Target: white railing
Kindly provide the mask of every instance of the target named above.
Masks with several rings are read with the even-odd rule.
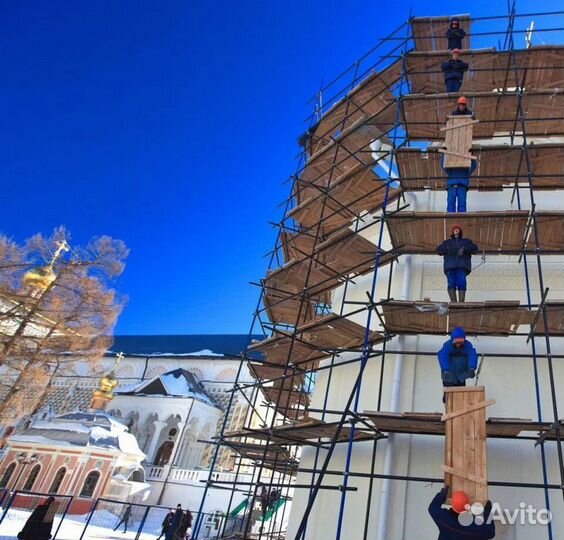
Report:
[[[164,479],[165,473],[164,475],[164,471],[165,467],[153,466],[147,466],[145,469],[146,480],[157,480]]]
[[[164,481],[168,477],[168,481],[183,483],[188,484],[201,485],[209,479],[210,475],[210,470],[203,470],[185,469],[154,466],[149,465],[145,467],[146,480],[151,481]],[[235,473],[223,472],[215,472],[211,475],[211,479],[215,481],[221,481],[234,482],[236,478]],[[239,474],[238,481],[244,481],[242,477],[246,475]]]

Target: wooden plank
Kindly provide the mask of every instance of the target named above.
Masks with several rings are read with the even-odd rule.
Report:
[[[467,407],[448,414],[443,415],[441,419],[442,421],[446,421],[456,417],[464,415],[495,404],[495,400],[488,400],[488,401],[472,404]],[[469,394],[472,392],[464,392],[464,394]]]
[[[440,131],[445,131],[456,130],[479,123],[479,120],[471,120],[473,121],[462,123],[460,123],[450,124],[444,127],[440,127]],[[461,118],[465,118],[464,117],[456,116],[450,116],[449,119]]]
[[[500,133],[519,134],[522,130],[521,122],[517,121],[518,117],[519,97],[517,93],[508,91],[503,93],[491,92],[466,93],[466,96],[473,105],[473,113],[482,120],[474,127],[474,138],[488,138]],[[452,94],[443,93],[432,95],[420,94],[416,95],[412,94],[405,96],[402,103],[406,128],[412,141],[418,140],[435,141],[442,139],[441,127],[445,118],[455,105]],[[564,123],[560,120],[564,115],[564,89],[534,90],[525,92],[522,96],[521,102],[524,115],[527,135],[557,136],[564,135]]]
[[[446,400],[445,445],[445,463],[443,469],[445,476],[445,484],[450,487],[450,492],[461,490],[467,494],[471,502],[479,501],[483,503],[487,500],[487,479],[485,425],[485,409],[487,402],[485,398],[484,387],[458,387],[445,389]]]
[[[445,144],[446,150],[438,150],[445,155],[443,168],[470,168],[472,156],[469,153],[472,144],[473,130],[473,126],[477,121],[468,121],[468,118],[464,116],[449,116],[447,119],[447,124],[445,128],[440,129],[446,131],[445,136]]]
[[[475,433],[475,414],[468,417],[461,417],[464,415],[459,415],[453,421],[462,423],[464,436],[463,453],[464,470],[468,476],[475,476],[475,454],[480,450],[476,448]],[[464,399],[464,411],[471,410],[475,407],[475,402],[474,397],[478,394],[471,392],[466,392],[460,394]],[[475,482],[466,477],[463,482],[463,490],[467,493],[471,500],[475,500]],[[453,415],[459,411],[453,411]]]
[[[461,158],[468,160],[472,160],[477,161],[478,158],[472,155],[467,153],[463,153],[455,152],[443,149],[439,149],[438,152],[444,154]]]
[[[471,150],[478,159],[478,166],[471,179],[470,189],[492,190],[515,184],[528,185],[528,173],[527,160],[530,166],[531,180],[536,189],[562,189],[564,185],[564,144],[560,143],[530,145],[527,150],[528,161],[521,146],[495,145],[488,146],[474,145]],[[425,152],[415,148],[400,148],[396,154],[403,189],[412,191],[424,189],[444,189],[446,176],[441,166],[441,157],[437,148],[429,147]]]
[[[487,479],[479,476],[454,469],[454,468],[443,465],[441,467],[443,471],[449,474],[449,475],[453,475],[461,478],[469,480],[473,483],[478,483],[483,485],[487,485]]]
[[[486,415],[486,409],[484,408],[474,413],[475,425],[475,444],[477,449],[484,449],[484,451],[477,451],[475,454],[475,471],[482,471],[482,474],[487,475],[487,458]],[[484,504],[488,499],[487,481],[485,485],[479,483],[476,487],[476,500],[482,501]]]
[[[452,451],[453,430],[453,426],[452,422],[444,423],[445,429],[445,464],[449,465],[453,462]],[[453,399],[446,399],[446,393],[445,395],[445,409],[448,414],[452,413],[453,409]],[[449,486],[452,485],[452,475],[445,470],[445,478],[444,476],[445,485]]]
[[[389,103],[395,98],[387,87],[400,77],[401,65],[397,62],[385,73],[371,72],[349,92],[343,96],[326,111],[314,130],[308,146],[308,153],[312,155],[331,142],[336,135],[345,131],[355,124],[364,123],[366,119],[377,114],[386,108]]]

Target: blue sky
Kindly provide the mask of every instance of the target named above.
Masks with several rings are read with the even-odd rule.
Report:
[[[130,299],[116,330],[120,334],[247,333],[259,291],[248,283],[263,276],[276,232],[267,222],[281,219],[280,204],[290,187],[282,182],[295,171],[296,138],[304,129],[303,119],[312,111],[306,102],[324,80],[328,81],[407,18],[413,5],[416,16],[448,14],[453,2],[435,1],[279,1],[239,0],[158,2],[102,0],[94,2],[4,2],[2,9],[3,30],[0,39],[2,51],[0,98],[4,108],[0,132],[2,232],[18,240],[64,223],[78,244],[94,235],[107,234],[124,240],[132,250],[127,267],[117,286]],[[458,8],[483,16],[505,12],[505,1],[477,1]],[[539,9],[531,0],[517,4],[521,12]],[[543,1],[542,10],[560,10],[559,2]]]

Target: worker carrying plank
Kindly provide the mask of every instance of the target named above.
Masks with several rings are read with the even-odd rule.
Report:
[[[443,268],[445,274],[447,278],[447,291],[451,302],[457,302],[457,289],[458,291],[458,302],[464,302],[467,288],[467,275],[471,273],[471,256],[478,251],[478,247],[470,238],[464,238],[462,229],[459,225],[455,225],[452,229],[451,237],[447,239],[437,246],[436,251],[438,254],[444,257]]]
[[[472,112],[467,106],[467,99],[464,95],[457,100],[457,108],[448,116],[446,127],[440,129],[445,132],[445,148],[438,151],[443,154],[441,164],[447,179],[446,185],[447,193],[447,212],[466,212],[467,206],[467,193],[470,183],[470,178],[477,166],[477,158],[471,154],[471,150],[473,135],[473,125],[478,121],[474,119]]]
[[[457,101],[457,106],[455,110],[451,112],[451,116],[458,116],[460,115],[465,116],[467,115],[473,117],[473,113],[471,109],[468,108],[467,103],[467,98],[464,96],[460,96]]]
[[[464,74],[469,68],[468,64],[459,59],[460,50],[457,47],[450,52],[450,58],[448,61],[441,63],[441,69],[444,73],[444,77],[446,89],[446,92],[450,93],[459,91],[462,85]]]
[[[466,32],[460,27],[460,21],[458,17],[452,17],[449,28],[446,33],[446,35],[448,42],[448,49],[450,50],[463,48],[462,43],[463,38],[466,36]]]
[[[438,359],[441,370],[441,375],[444,387],[466,386],[466,379],[475,377],[475,371],[477,367],[478,356],[474,347],[470,341],[466,340],[465,330],[461,327],[456,327],[452,330],[450,338],[443,345],[438,354]]]
[[[495,523],[489,519],[492,508],[491,501],[487,500],[482,513],[475,512],[474,508],[471,509],[468,496],[462,491],[457,491],[452,494],[451,504],[450,508],[443,508],[447,498],[449,488],[445,486],[433,499],[429,505],[428,512],[440,530],[438,540],[458,540],[462,539],[475,540],[487,540],[495,538]]]

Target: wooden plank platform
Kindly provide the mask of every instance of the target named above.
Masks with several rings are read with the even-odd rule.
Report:
[[[335,437],[338,426],[338,422],[327,423],[317,419],[307,418],[298,422],[294,422],[288,425],[276,426],[272,428],[256,429],[245,429],[225,434],[224,438],[245,437],[253,438],[257,440],[267,440],[277,445],[284,445],[288,446],[299,445],[318,445],[318,440],[323,440],[327,442]],[[357,428],[354,435],[354,441],[373,440],[377,435],[372,431],[362,428],[362,424],[357,424]],[[350,435],[350,428],[344,425],[336,441],[338,443],[348,442]]]
[[[263,386],[259,388],[265,396],[267,402],[271,403],[276,406],[277,410],[280,411],[291,408],[300,407],[308,407],[310,403],[310,395],[304,391],[290,390],[268,386]]]
[[[314,227],[323,218],[322,228],[325,233],[329,233],[350,223],[365,211],[371,213],[381,208],[385,198],[386,190],[386,184],[372,170],[358,162],[349,173],[343,175],[324,192],[312,187],[303,187],[300,197],[301,202],[289,212],[286,217],[291,217],[307,229]],[[388,201],[393,201],[401,194],[401,190],[396,188],[389,189]]]
[[[284,289],[279,289],[279,282],[275,279],[270,281],[264,291],[262,299],[263,307],[259,314],[266,314],[270,321],[275,324],[283,324],[292,325],[299,324],[313,320],[320,317],[317,313],[317,303],[315,299],[302,300],[299,296],[295,296]]]
[[[556,45],[543,45],[520,50],[515,50],[513,54],[508,51],[497,51],[493,48],[489,49],[465,50],[461,52],[460,59],[469,64],[469,70],[464,76],[462,92],[490,92],[496,89],[507,89],[522,86],[529,90],[555,89],[564,87],[564,46]],[[444,75],[439,65],[448,58],[448,51],[424,52],[414,51],[406,55],[406,69],[412,93],[417,94],[441,93],[445,91]]]
[[[376,429],[383,433],[398,433],[445,436],[445,424],[441,419],[442,413],[417,413],[413,412],[397,413],[370,411],[364,411],[363,416],[372,422]],[[498,438],[511,439],[529,437],[535,438],[541,434],[546,433],[549,440],[555,440],[556,436],[550,422],[537,422],[529,419],[509,418],[489,418],[486,423],[486,433],[488,438]]]
[[[548,331],[551,336],[560,336],[564,335],[564,301],[553,301],[546,304],[547,312]],[[544,317],[540,316],[535,327],[535,335],[545,335]]]
[[[307,148],[308,154],[311,156],[327,145],[339,133],[346,131],[352,126],[382,111],[394,100],[394,96],[388,88],[399,80],[402,68],[400,64],[394,63],[380,73],[372,71],[349,92],[328,109],[315,127]],[[328,90],[329,96],[332,90]]]
[[[356,323],[351,320],[335,314],[331,314],[320,319],[300,326],[299,331],[303,340],[307,342],[312,346],[318,349],[330,350],[334,352],[339,350],[358,349],[363,346],[365,333],[365,326]],[[368,342],[373,344],[382,342],[385,338],[381,333],[374,331],[370,331],[368,338]]]
[[[428,254],[436,254],[436,247],[451,234],[452,226],[459,225],[463,230],[464,236],[473,240],[478,245],[479,253],[502,254],[517,254],[524,248],[530,251],[534,250],[534,235],[527,230],[530,214],[526,211],[497,211],[491,212],[448,213],[432,212],[399,212],[388,217],[388,226],[393,247],[401,253]],[[564,254],[564,212],[538,212],[536,216],[536,226],[539,232],[540,252],[544,254]]]
[[[462,93],[416,94],[404,96],[403,101],[404,123],[411,140],[423,140],[430,141],[443,140],[444,134],[439,130],[444,124],[446,116],[456,108],[456,100]],[[522,129],[521,124],[518,120],[518,98],[516,92],[499,93],[491,92],[471,93],[464,92],[475,115],[481,122],[474,127],[474,138],[489,138],[497,134],[521,133]],[[524,92],[522,100],[523,111],[526,117],[526,131],[529,136],[564,135],[564,89],[556,90],[540,90]]]
[[[450,26],[451,16],[439,16],[435,17],[415,17],[410,20],[416,51],[427,51],[446,50],[448,43],[447,39],[445,35]],[[465,30],[467,35],[463,41],[464,49],[471,49],[471,32],[471,20],[469,14],[458,15],[460,22],[460,27]]]
[[[330,314],[311,322],[298,327],[292,347],[292,336],[276,336],[254,344],[248,350],[253,351],[259,351],[265,354],[269,364],[279,364],[284,366],[289,363],[302,369],[315,369],[319,359],[329,356],[342,350],[352,350],[360,349],[364,342],[365,327],[345,317],[334,314]],[[372,330],[368,337],[368,342],[374,344],[382,342],[385,337],[380,333]]]
[[[349,229],[343,229],[332,234],[317,245],[313,254],[313,265],[309,257],[302,256],[269,273],[264,281],[267,286],[275,290],[292,292],[303,291],[305,287],[312,298],[324,291],[332,290],[344,281],[344,276],[358,276],[369,272],[374,266],[376,247],[371,241]],[[383,257],[382,265],[387,258]],[[293,249],[290,245],[289,250]]]
[[[309,158],[303,169],[298,174],[298,180],[295,184],[294,196],[299,204],[308,199],[320,195],[320,188],[324,190],[340,182],[342,178],[357,172],[359,168],[368,169],[376,163],[370,145],[375,140],[382,140],[382,142],[389,142],[385,132],[394,125],[397,114],[397,106],[393,101],[386,109],[366,120],[360,119],[349,128],[330,139],[326,145],[321,147],[313,154]]]
[[[520,185],[528,185],[527,166],[525,152],[520,146],[498,145],[485,146],[473,145],[472,152],[478,159],[477,168],[471,178],[470,189],[487,190],[494,190],[515,184],[517,178]],[[403,148],[398,150],[396,156],[401,179],[402,188],[407,191],[413,191],[427,189],[445,189],[446,176],[441,167],[441,155],[437,148],[431,147],[425,151],[415,148]],[[532,182],[535,189],[564,189],[564,143],[553,143],[551,144],[537,144],[529,145],[528,150],[529,161],[533,177]]]
[[[289,358],[291,363],[297,364],[299,363],[310,362],[327,356],[327,354],[311,346],[304,342],[298,333],[297,339],[292,339],[291,335],[275,335],[267,339],[254,343],[249,347],[249,351],[255,351],[262,352],[265,356],[268,363],[272,364],[287,365]]]
[[[295,474],[298,466],[298,462],[292,454],[285,448],[279,445],[273,444],[265,445],[254,443],[225,439],[224,444],[243,458],[253,461],[258,465],[262,465],[267,468],[288,474]]]
[[[381,308],[386,327],[389,332],[395,334],[432,334],[445,335],[450,333],[454,327],[459,326],[463,327],[468,335],[491,335],[506,336],[514,334],[519,331],[520,326],[525,325],[519,332],[528,333],[535,317],[535,312],[513,301],[504,302],[496,301],[489,302],[443,303],[419,301],[406,301],[392,300],[381,304]]]
[[[449,487],[450,494],[456,491],[464,491],[468,496],[471,503],[479,502],[485,505],[488,500],[487,477],[486,418],[486,404],[485,391],[484,386],[470,387],[444,388],[446,398],[445,411],[445,465],[443,469],[445,473],[445,485]]]
[[[305,373],[301,370],[293,366],[287,369],[280,366],[274,366],[257,363],[253,363],[249,362],[248,365],[251,376],[256,379],[266,381],[283,377],[288,381],[287,385],[297,386],[303,384],[305,380]]]

